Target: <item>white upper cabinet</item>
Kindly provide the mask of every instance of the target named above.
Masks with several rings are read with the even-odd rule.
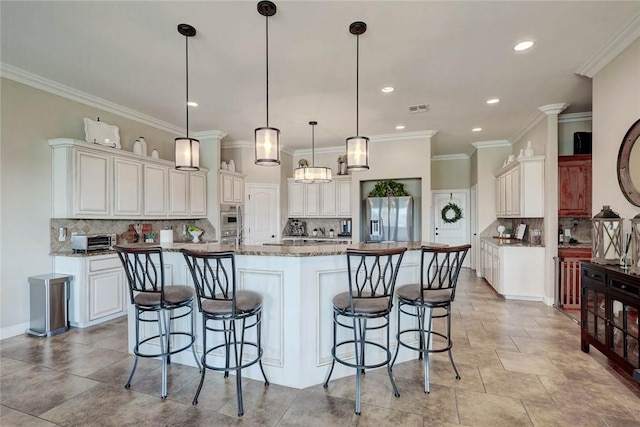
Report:
[[[226,204],[242,204],[244,201],[244,175],[238,173],[221,170],[219,175],[220,177],[220,185],[221,203]]]
[[[171,162],[85,142],[68,139],[53,139],[48,141],[52,149],[52,174],[53,218],[98,218],[103,219],[126,218],[197,218],[206,217],[206,169],[194,172],[175,171]]]
[[[114,215],[128,217],[142,215],[142,196],[143,188],[142,184],[143,170],[143,165],[139,162],[124,159],[114,158]]]
[[[495,173],[496,179],[496,217],[511,217],[534,218],[544,216],[544,156],[535,156],[527,158],[518,159],[500,169]]]
[[[312,184],[296,183],[291,177],[288,181],[288,216],[291,218],[301,218],[308,217],[312,218],[327,217],[338,218],[351,216],[351,178],[335,178],[329,183]]]

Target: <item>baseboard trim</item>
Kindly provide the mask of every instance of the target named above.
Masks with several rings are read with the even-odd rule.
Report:
[[[0,329],[0,340],[2,340],[25,334],[25,332],[30,326],[30,322],[24,322],[18,324],[3,328]]]

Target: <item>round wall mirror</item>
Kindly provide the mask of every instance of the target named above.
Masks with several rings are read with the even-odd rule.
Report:
[[[622,191],[627,200],[636,206],[640,206],[640,118],[631,126],[625,135],[619,151],[617,166],[619,184]]]

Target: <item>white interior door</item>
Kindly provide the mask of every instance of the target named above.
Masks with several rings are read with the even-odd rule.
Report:
[[[446,244],[452,246],[470,243],[469,232],[469,210],[468,206],[469,190],[433,190],[433,222],[434,226],[432,238],[434,242]],[[442,219],[442,211],[449,203],[453,203],[459,207],[462,212],[462,218],[454,222],[447,222]],[[463,267],[470,267],[470,254],[468,254],[464,262]],[[448,217],[452,217],[450,209]]]
[[[279,220],[280,215],[279,208],[279,188],[278,184],[264,184],[246,183],[244,234],[245,233],[244,244],[255,245],[260,245],[264,243],[276,241],[280,239]]]
[[[479,256],[480,252],[479,249],[480,247],[478,235],[477,208],[477,183],[471,187],[470,192],[469,223],[470,221],[470,243],[472,246],[469,253],[470,261],[470,268],[476,270],[476,274],[479,278],[480,263]]]

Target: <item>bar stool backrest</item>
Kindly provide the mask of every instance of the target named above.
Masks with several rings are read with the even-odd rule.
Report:
[[[455,290],[457,283],[460,270],[467,253],[471,246],[466,245],[443,247],[433,247],[423,246],[421,249],[421,274],[420,281],[422,289],[420,299],[424,298],[424,291],[433,290],[451,290],[451,302],[455,297]],[[430,258],[427,262],[426,258]]]
[[[164,305],[164,288],[165,284],[163,255],[161,247],[149,247],[139,248],[115,246],[114,248],[120,259],[123,265],[129,286],[130,299],[132,304],[135,303],[134,298],[137,293],[160,293],[161,297],[162,305]]]
[[[351,308],[353,313],[353,298],[387,298],[389,301],[389,309],[391,308],[392,298],[394,292],[396,280],[401,262],[407,248],[394,248],[396,249],[370,250],[347,249],[347,260],[349,276],[349,290],[351,297]]]
[[[183,249],[182,252],[189,268],[198,297],[198,306],[200,311],[202,311],[202,299],[215,300],[228,303],[231,307],[231,314],[236,313],[236,288],[235,255],[233,251],[217,252],[202,252]]]

